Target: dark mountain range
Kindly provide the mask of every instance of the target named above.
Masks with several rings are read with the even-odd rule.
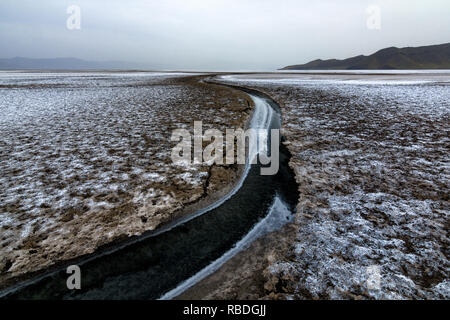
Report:
[[[392,47],[383,49],[371,55],[367,56],[361,55],[343,60],[332,59],[326,60],[318,59],[305,64],[288,66],[280,70],[349,70],[398,69],[450,69],[450,43],[429,46],[400,48]]]

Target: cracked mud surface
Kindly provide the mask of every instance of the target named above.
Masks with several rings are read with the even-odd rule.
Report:
[[[283,135],[288,139],[285,143],[292,154],[291,165],[295,172],[300,194],[297,217],[291,232],[279,232],[256,242],[246,251],[232,259],[218,272],[203,281],[179,298],[280,299],[450,299],[449,227],[450,143],[449,138],[450,92],[448,78],[433,82],[414,82],[414,76],[376,81],[371,77],[360,76],[356,83],[337,77],[326,82],[300,77],[299,81],[271,75],[252,81],[252,76],[228,81],[260,90],[268,94],[281,105],[283,117]],[[379,277],[372,272],[378,270]]]
[[[174,165],[170,158],[172,148],[176,143],[170,140],[172,129],[184,128],[193,131],[193,121],[203,120],[203,130],[210,128],[219,129],[245,127],[252,108],[248,96],[233,90],[198,83],[194,76],[170,74],[124,73],[15,74],[2,73],[0,80],[0,133],[2,138],[0,142],[0,228],[0,287],[11,283],[11,279],[44,269],[56,263],[94,252],[96,248],[114,241],[155,229],[186,213],[189,207],[210,201],[231,186],[240,174],[240,166]]]

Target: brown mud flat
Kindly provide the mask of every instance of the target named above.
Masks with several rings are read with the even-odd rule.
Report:
[[[120,189],[115,192],[97,194],[94,189],[82,194],[72,194],[84,204],[90,201],[105,202],[111,204],[110,208],[90,208],[86,205],[81,205],[56,211],[52,209],[51,203],[41,207],[41,215],[55,218],[56,222],[49,228],[41,228],[38,222],[34,224],[29,235],[22,239],[13,237],[23,225],[2,225],[2,231],[0,269],[0,288],[4,288],[38,275],[85,256],[91,255],[99,249],[111,247],[150,231],[156,230],[179,218],[190,214],[218,200],[231,190],[242,174],[244,166],[234,165],[203,165],[196,168],[191,168],[191,172],[199,173],[200,181],[190,182],[180,178],[185,170],[170,165],[170,150],[175,144],[170,142],[170,131],[181,126],[190,130],[194,121],[203,120],[205,130],[211,127],[224,131],[228,128],[246,128],[252,111],[252,100],[244,93],[229,88],[201,83],[199,76],[183,76],[183,77],[163,79],[145,84],[140,83],[123,85],[134,87],[143,86],[162,88],[166,86],[174,90],[182,90],[176,98],[157,106],[163,111],[160,123],[156,123],[156,133],[166,139],[155,139],[150,135],[142,135],[142,144],[152,149],[153,154],[164,155],[159,158],[153,158],[153,163],[149,163],[149,172],[153,170],[166,179],[145,184],[137,177],[132,174],[133,163],[118,164],[118,168],[133,179],[128,190]],[[19,219],[28,219],[18,204],[16,207],[8,206],[1,209],[9,214],[16,212]],[[144,201],[135,202],[136,194],[142,194],[151,189]],[[65,185],[70,185],[72,181],[59,181]],[[49,175],[47,183],[57,183],[58,181],[51,182]],[[57,84],[58,89],[65,86]]]

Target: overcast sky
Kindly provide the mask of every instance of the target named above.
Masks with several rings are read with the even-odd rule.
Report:
[[[387,46],[417,46],[450,42],[450,0],[339,0],[307,1],[299,0],[126,0],[0,0],[0,57],[7,58],[17,56],[38,58],[61,57],[73,57],[91,60],[120,60],[141,63],[150,68],[158,69],[209,70],[272,70],[288,65],[302,63],[318,58],[344,58],[360,54],[370,54]],[[69,5],[77,5],[81,10],[81,30],[69,30],[65,24],[70,15],[66,12]],[[381,11],[381,29],[369,29],[366,22],[370,15],[365,11],[371,5],[377,5]]]

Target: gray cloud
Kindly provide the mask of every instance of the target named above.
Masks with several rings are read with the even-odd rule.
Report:
[[[450,2],[446,0],[400,0],[396,1],[384,0],[315,1],[291,0],[168,0],[150,1],[130,0],[126,1],[76,0],[42,1],[22,0],[1,0],[0,5],[0,40],[2,57],[24,56],[29,57],[76,57],[91,60],[123,60],[141,63],[149,67],[158,69],[247,70],[271,70],[285,65],[305,62],[317,58],[343,58],[358,54],[369,54],[386,46],[416,46],[449,42],[450,18]],[[376,3],[381,9],[381,30],[369,30],[366,26],[366,7]],[[67,7],[74,4],[81,8],[81,30],[70,30],[66,29]]]

